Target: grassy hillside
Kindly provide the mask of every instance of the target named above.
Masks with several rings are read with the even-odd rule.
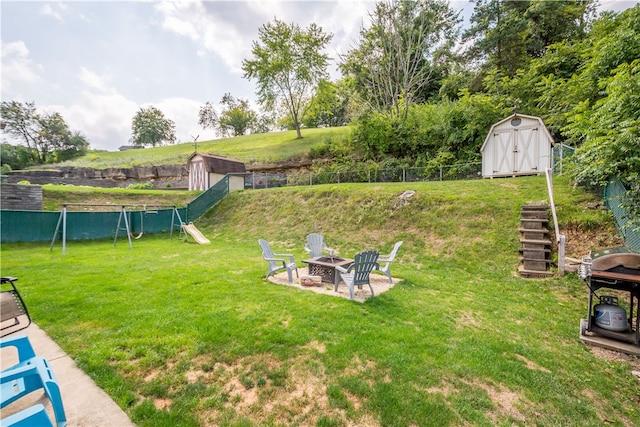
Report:
[[[171,206],[184,207],[200,193],[200,191],[168,190],[143,190],[135,189],[90,187],[86,186],[52,185],[42,185],[43,193],[43,210],[50,210],[59,211],[63,204],[79,203],[88,204],[110,204],[116,206],[124,204],[146,204],[152,206]],[[91,210],[100,210],[100,206],[94,206]]]
[[[48,250],[48,244],[2,244],[2,275],[16,275],[35,319],[129,414],[139,426],[349,426],[488,426],[499,425],[628,426],[640,424],[640,385],[630,371],[639,368],[638,362],[600,358],[578,339],[579,319],[586,316],[587,288],[574,274],[539,281],[517,277],[519,212],[521,204],[546,200],[546,184],[542,176],[513,179],[380,185],[346,184],[234,192],[195,223],[213,243],[204,247],[161,236],[137,239],[133,249],[107,241],[70,243],[66,256]],[[403,282],[363,304],[278,285],[264,280],[265,268],[256,239],[267,238],[277,252],[291,252],[301,266],[305,234],[319,231],[340,254],[348,257],[365,248],[388,251],[397,239],[405,242],[391,271]],[[585,206],[595,198],[557,178],[555,189],[562,227],[613,232],[608,214]],[[397,196],[407,189],[417,193],[402,206]]]
[[[238,159],[247,163],[254,161],[265,163],[300,158],[306,156],[311,148],[334,141],[344,140],[348,134],[350,128],[346,127],[315,129],[303,129],[303,139],[296,139],[295,131],[278,132],[250,135],[207,141],[199,141],[196,146],[199,152],[223,156]],[[149,165],[180,164],[186,163],[187,157],[194,152],[194,143],[190,142],[160,147],[119,152],[90,152],[85,156],[60,164],[64,166],[85,167],[100,169],[115,167],[127,167]]]

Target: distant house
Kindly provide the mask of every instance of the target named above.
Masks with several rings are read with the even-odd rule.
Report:
[[[493,177],[540,174],[545,173],[545,170],[551,166],[551,159],[553,138],[540,117],[517,114],[513,114],[492,125],[481,149],[482,157],[482,177]]]
[[[124,151],[137,149],[141,149],[145,148],[143,146],[131,145],[123,145],[119,147],[119,151]]]
[[[189,156],[187,163],[187,168],[189,172],[189,190],[206,190],[222,179],[226,174],[230,174],[229,191],[240,190],[244,189],[244,177],[246,174],[245,164],[238,160],[195,152]]]

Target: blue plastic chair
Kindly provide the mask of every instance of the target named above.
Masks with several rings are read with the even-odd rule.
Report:
[[[65,427],[67,422],[59,387],[54,374],[46,359],[36,356],[27,336],[19,336],[14,338],[0,340],[0,348],[15,347],[18,352],[18,363],[0,372],[0,409],[8,405],[36,390],[43,389],[52,405],[57,427]],[[28,416],[32,417],[40,417],[37,410]],[[22,425],[38,425],[26,423]],[[5,425],[4,418],[1,425]]]
[[[43,405],[41,404],[36,404],[30,407],[10,416],[4,418],[0,421],[0,425],[8,427],[54,427]]]

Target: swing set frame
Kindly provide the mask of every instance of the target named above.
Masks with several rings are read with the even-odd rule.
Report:
[[[179,227],[180,231],[179,237],[184,232],[182,228],[183,222],[177,207],[174,205],[170,206],[150,205],[153,209],[147,209],[148,205],[130,204],[121,204],[119,211],[120,213],[117,222],[113,244],[115,247],[120,231],[126,231],[126,235],[128,240],[129,248],[132,249],[132,239],[140,239],[144,233],[144,216],[148,213],[153,213],[157,214],[159,209],[172,209],[172,215],[170,233],[171,240],[175,227]],[[68,207],[107,207],[114,208],[112,204],[67,203],[63,205],[50,246],[51,252],[59,234],[62,242],[62,254],[66,254],[67,226],[67,215]],[[132,232],[130,226],[129,215],[134,212],[140,212],[141,218],[141,228],[139,233],[136,237]]]

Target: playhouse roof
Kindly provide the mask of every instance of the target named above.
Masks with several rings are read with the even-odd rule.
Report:
[[[199,155],[203,159],[206,171],[212,173],[224,174],[231,173],[246,173],[245,163],[239,160],[212,155],[195,152],[189,156],[187,163],[187,170],[195,157]]]
[[[550,144],[554,142],[554,140],[544,123],[540,117],[515,113],[493,124],[488,132],[483,144],[479,152],[484,152],[485,148],[493,133],[495,129],[504,123],[512,120],[516,118],[520,118],[537,121],[542,130],[547,138]]]

